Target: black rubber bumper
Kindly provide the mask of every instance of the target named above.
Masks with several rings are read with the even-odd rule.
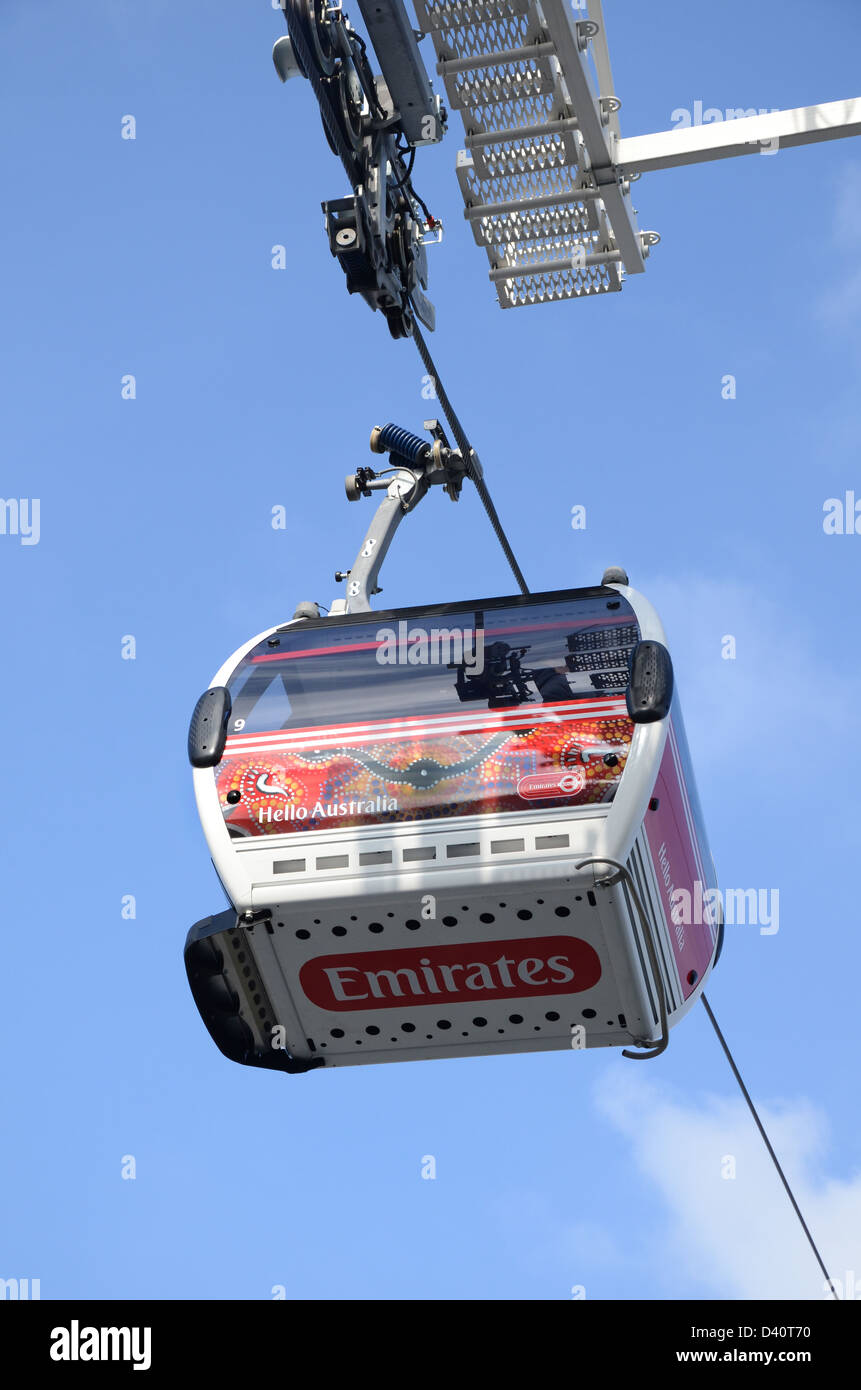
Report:
[[[324,1064],[324,1059],[296,1060],[286,1051],[274,1049],[262,1050],[256,1047],[251,1029],[241,1016],[239,998],[226,977],[221,943],[226,933],[238,930],[235,913],[230,909],[219,914],[202,919],[191,928],[186,939],[184,955],[187,976],[192,995],[201,1017],[211,1037],[224,1056],[242,1065],[297,1074],[316,1069]]]

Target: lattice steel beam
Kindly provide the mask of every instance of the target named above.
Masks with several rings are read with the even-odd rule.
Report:
[[[466,147],[457,154],[457,173],[469,226],[490,260],[490,277],[503,308],[620,290],[624,274],[642,273],[658,234],[639,230],[630,197],[630,180],[656,170],[861,134],[861,98],[698,125],[631,138],[621,136],[601,0],[413,0],[422,32],[431,36],[450,107],[462,113]],[[362,0],[383,8],[402,0]]]
[[[415,0],[419,22],[432,38],[450,106],[461,112],[466,132],[466,149],[458,154],[458,176],[474,238],[487,251],[499,301],[504,307],[620,290],[622,271],[641,273],[651,240],[638,232],[626,185],[615,167],[617,101],[611,91],[595,92],[587,61],[588,42],[596,39],[596,70],[611,86],[609,59],[599,24],[571,10],[567,0]]]

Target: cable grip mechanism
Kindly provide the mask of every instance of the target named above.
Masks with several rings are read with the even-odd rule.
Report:
[[[431,484],[440,484],[452,501],[459,499],[467,468],[459,451],[452,448],[438,419],[424,421],[424,427],[431,437],[426,439],[391,422],[373,429],[370,438],[370,449],[375,454],[388,454],[394,470],[405,470],[413,479],[415,485],[402,496],[404,510],[411,510]],[[361,467],[345,477],[345,489],[348,500],[353,501],[370,496],[372,491],[392,488],[391,479],[381,475],[369,467]]]

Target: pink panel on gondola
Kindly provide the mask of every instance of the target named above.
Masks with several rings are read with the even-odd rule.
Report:
[[[659,804],[647,813],[645,824],[650,851],[683,995],[688,998],[708,966],[713,951],[715,935],[714,910],[710,906],[710,892],[715,886],[710,858],[700,844],[699,811],[688,790],[687,753],[683,732],[678,737],[673,715],[653,796]]]

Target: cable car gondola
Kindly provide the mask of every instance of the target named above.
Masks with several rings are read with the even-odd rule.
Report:
[[[224,663],[195,709],[188,740],[198,811],[230,909],[196,924],[186,942],[186,967],[197,1006],[217,1046],[236,1062],[297,1072],[315,1067],[625,1044],[627,1056],[655,1056],[702,990],[720,947],[714,872],[701,817],[664,633],[654,608],[613,569],[597,587],[371,612],[363,606],[322,616],[305,604],[293,620],[254,637]],[[679,914],[680,889],[699,910]]]
[[[703,989],[722,948],[723,921],[663,632],[654,610],[619,570],[607,570],[599,587],[531,595],[488,491],[481,467],[444,390],[418,323],[433,329],[424,247],[443,233],[411,182],[416,147],[442,138],[447,116],[425,73],[403,0],[358,1],[384,73],[373,75],[364,42],[340,11],[306,0],[283,0],[289,31],[272,53],[280,78],[308,77],[331,145],[353,186],[353,196],[324,204],[331,251],[345,270],[348,289],[383,311],[393,337],[412,336],[458,447],[431,421],[432,446],[391,424],[373,432],[372,449],[392,456],[391,482],[364,467],[346,481],[351,501],[387,489],[348,579],[348,595],[322,618],[316,605],[300,604],[292,622],[266,631],[234,653],[197,704],[188,737],[199,811],[230,910],[197,923],[186,939],[186,967],[195,1001],[221,1052],[241,1063],[296,1072],[332,1065],[623,1044],[628,1058],[655,1058],[667,1046],[669,1030],[700,998],[830,1290],[838,1296]],[[486,22],[416,0],[421,31],[431,33],[449,99],[464,114],[467,148],[458,155],[458,175],[474,237],[488,252],[501,306],[529,305],[621,289],[621,273],[640,274],[658,234],[638,231],[629,182],[649,170],[859,133],[861,103],[852,101],[742,118],[702,139],[684,130],[622,141],[600,0],[573,16],[560,1],[503,8]],[[476,487],[522,595],[369,615],[376,576],[396,527],[435,482],[457,502],[465,477]]]

